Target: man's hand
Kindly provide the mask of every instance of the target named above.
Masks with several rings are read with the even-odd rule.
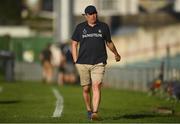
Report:
[[[121,56],[118,54],[116,54],[115,57],[116,62],[119,62],[121,60]]]
[[[107,45],[110,50],[114,53],[116,62],[119,62],[121,60],[121,56],[119,54],[116,49],[116,47],[115,47],[113,42],[107,42]]]

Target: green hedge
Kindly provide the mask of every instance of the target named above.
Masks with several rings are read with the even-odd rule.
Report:
[[[33,52],[34,54],[34,62],[38,62],[39,60],[39,54],[44,47],[49,43],[53,42],[53,38],[52,37],[48,37],[36,36],[37,37],[21,38],[9,38],[9,39],[6,37],[0,37],[0,50],[9,50],[14,52],[16,56],[16,61],[23,61],[23,53],[28,50]]]

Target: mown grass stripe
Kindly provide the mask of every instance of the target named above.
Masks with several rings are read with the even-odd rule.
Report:
[[[3,87],[0,86],[0,93],[3,92]]]
[[[63,105],[64,101],[62,96],[56,88],[53,88],[52,90],[57,100],[56,101],[56,108],[55,109],[52,117],[61,117],[63,110],[64,106]]]

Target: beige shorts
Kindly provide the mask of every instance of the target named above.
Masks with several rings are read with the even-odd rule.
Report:
[[[92,83],[102,83],[104,74],[105,72],[105,64],[101,63],[99,63],[94,65],[84,64],[76,64],[76,66],[80,76],[81,86],[90,85]]]

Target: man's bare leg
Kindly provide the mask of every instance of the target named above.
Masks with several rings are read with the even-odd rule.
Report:
[[[87,111],[92,111],[91,106],[91,97],[90,93],[91,87],[90,85],[85,85],[87,86],[83,86],[83,96],[86,107]]]
[[[97,114],[99,106],[101,99],[101,83],[95,83],[92,85],[93,99],[92,97],[93,110],[92,119],[97,119]]]

